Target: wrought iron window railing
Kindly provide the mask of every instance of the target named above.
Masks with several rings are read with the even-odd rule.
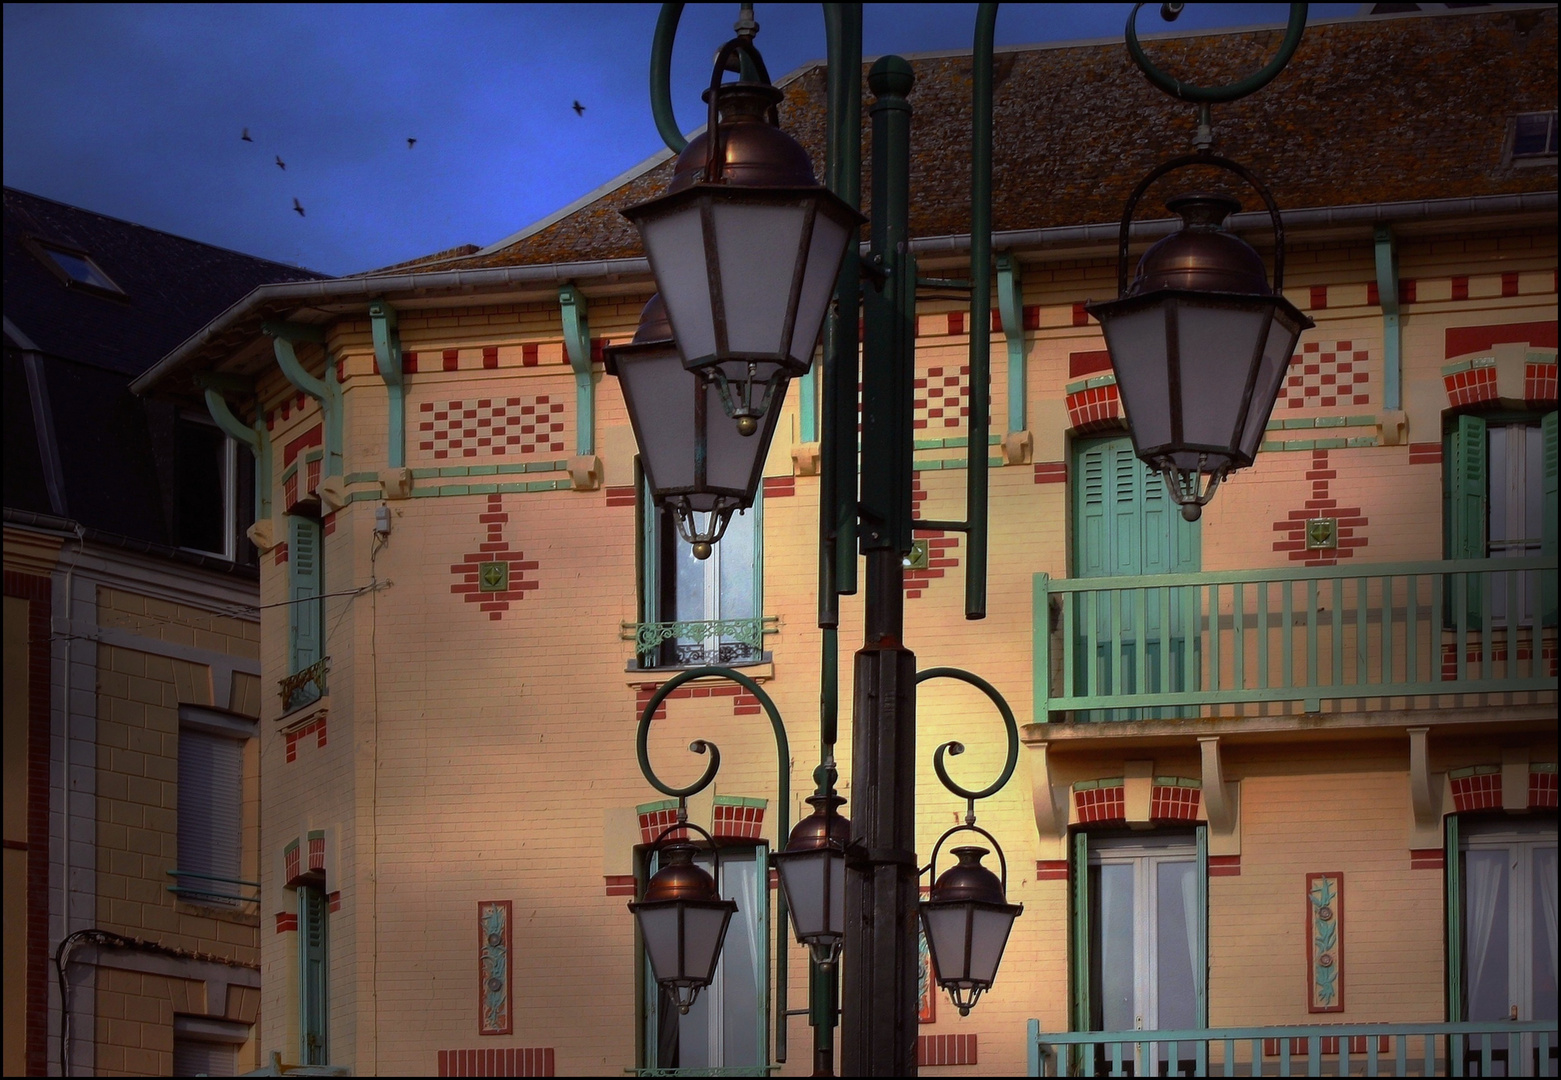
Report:
[[[259,903],[259,895],[243,895],[228,887],[261,889],[260,883],[234,878],[174,869],[166,872],[178,882],[165,888],[179,897],[224,906],[234,906]],[[187,880],[193,884],[185,884]]]
[[[764,656],[764,637],[779,632],[777,615],[747,619],[699,620],[621,624],[621,639],[635,642],[636,662],[640,668],[661,668],[715,665],[731,666],[761,662]]]
[[[1557,686],[1556,558],[1552,556],[1057,580],[1038,573],[1034,579],[1036,721],[1158,719],[1212,715],[1222,706],[1279,703],[1280,709],[1321,712],[1323,702],[1478,693],[1555,693]],[[1525,611],[1538,615],[1511,619],[1505,613]]]
[[[326,656],[304,668],[279,680],[278,689],[284,714],[319,699],[327,693],[327,679],[330,657]]]

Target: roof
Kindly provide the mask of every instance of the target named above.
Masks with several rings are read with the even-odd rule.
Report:
[[[1271,85],[1238,102],[1213,109],[1216,150],[1256,171],[1285,210],[1556,190],[1556,168],[1517,168],[1504,160],[1511,119],[1518,112],[1554,110],[1557,99],[1557,14],[1549,6],[1364,17],[1309,25],[1293,61]],[[994,56],[994,232],[1116,221],[1135,183],[1161,160],[1191,150],[1196,109],[1153,88],[1133,65],[1121,40],[1002,49]],[[911,232],[917,239],[969,232],[971,60],[968,53],[913,56]],[[619,211],[665,190],[674,161],[660,153],[618,185],[536,232],[523,230],[509,246],[439,262],[440,270],[641,256],[638,235]],[[1204,85],[1222,84],[1254,71],[1275,53],[1284,30],[1273,29],[1141,37],[1152,59],[1168,73]],[[783,81],[782,126],[802,142],[821,171],[825,150],[825,65],[816,63]],[[870,170],[865,110],[863,164]],[[1163,216],[1158,206],[1146,206],[1144,216]]]
[[[4,505],[6,510],[65,517],[89,529],[173,550],[179,478],[173,408],[136,399],[128,383],[197,330],[262,284],[320,279],[324,275],[219,248],[12,189],[4,189],[4,390],[5,444]],[[54,261],[51,251],[61,253],[80,277]]]

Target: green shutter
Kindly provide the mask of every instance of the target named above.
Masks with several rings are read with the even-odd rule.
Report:
[[[309,885],[298,888],[299,912],[300,1010],[301,1060],[303,1064],[324,1065],[328,1060],[327,1037],[327,901],[323,890]]]
[[[291,624],[291,670],[297,672],[318,661],[323,654],[322,604],[319,598],[322,591],[321,529],[318,522],[305,517],[291,516],[289,520],[289,592]]]
[[[1541,422],[1543,475],[1543,509],[1541,554],[1547,558],[1556,559],[1558,552],[1558,511],[1558,458],[1558,413],[1553,411],[1544,415]],[[1543,616],[1543,625],[1549,627],[1558,626],[1557,598],[1558,592],[1557,571],[1543,571],[1541,602],[1546,605]]]
[[[1089,922],[1089,865],[1088,834],[1081,830],[1074,833],[1070,839],[1069,887],[1072,925],[1069,943],[1070,1007],[1070,1029],[1077,1031],[1090,1031],[1090,964],[1091,938]]]
[[[1208,832],[1208,825],[1200,824],[1195,827],[1196,847],[1196,858],[1195,875],[1198,908],[1196,923],[1201,935],[1195,954],[1195,1021],[1201,1027],[1208,1027],[1207,990],[1209,959]]]
[[[1446,1021],[1460,1023],[1463,1019],[1463,976],[1462,853],[1460,849],[1458,818],[1450,814],[1444,817],[1445,952],[1446,960]]]
[[[1447,505],[1450,548],[1449,559],[1484,559],[1487,554],[1486,528],[1488,495],[1486,421],[1480,416],[1460,415],[1451,439],[1451,459],[1447,466],[1449,496]],[[1481,594],[1480,581],[1474,574],[1466,577],[1465,604],[1470,630],[1480,627]],[[1449,620],[1456,626],[1456,588],[1450,581],[1446,607]]]

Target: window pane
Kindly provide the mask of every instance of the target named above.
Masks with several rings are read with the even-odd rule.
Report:
[[[1465,855],[1465,976],[1467,988],[1467,1019],[1471,1021],[1508,1020],[1510,1012],[1508,966],[1509,962],[1509,852],[1504,849],[1467,851]]]
[[[1558,1013],[1557,980],[1557,847],[1534,847],[1532,855],[1532,956],[1531,960],[1532,1016],[1522,1018],[1556,1021]]]
[[[758,514],[754,508],[746,512],[734,515],[722,540],[716,545],[719,562],[719,618],[730,619],[754,618],[757,614],[754,595],[755,526]]]
[[[226,554],[226,507],[224,481],[226,458],[226,437],[214,426],[180,418],[176,426],[177,488],[177,546],[219,554]]]
[[[1196,924],[1195,864],[1191,862],[1160,862],[1157,866],[1157,910],[1156,937],[1158,1028],[1166,1030],[1186,1030],[1197,1027],[1194,956],[1198,931]]]
[[[1513,153],[1513,157],[1537,155],[1556,152],[1555,125],[1555,113],[1521,115],[1517,117]]]
[[[1101,1030],[1114,1031],[1134,1030],[1135,1025],[1135,942],[1134,867],[1130,865],[1104,865],[1099,868],[1100,917],[1097,921],[1095,948],[1101,962]]]

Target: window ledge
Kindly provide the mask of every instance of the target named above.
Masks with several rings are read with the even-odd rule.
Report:
[[[631,686],[659,686],[684,671],[692,669],[687,667],[667,667],[663,668],[631,668],[625,672],[625,684]],[[738,665],[731,665],[732,669],[760,683],[774,679],[774,669],[773,660],[759,663]],[[712,676],[691,680],[689,685],[704,685],[727,681],[718,677]]]

